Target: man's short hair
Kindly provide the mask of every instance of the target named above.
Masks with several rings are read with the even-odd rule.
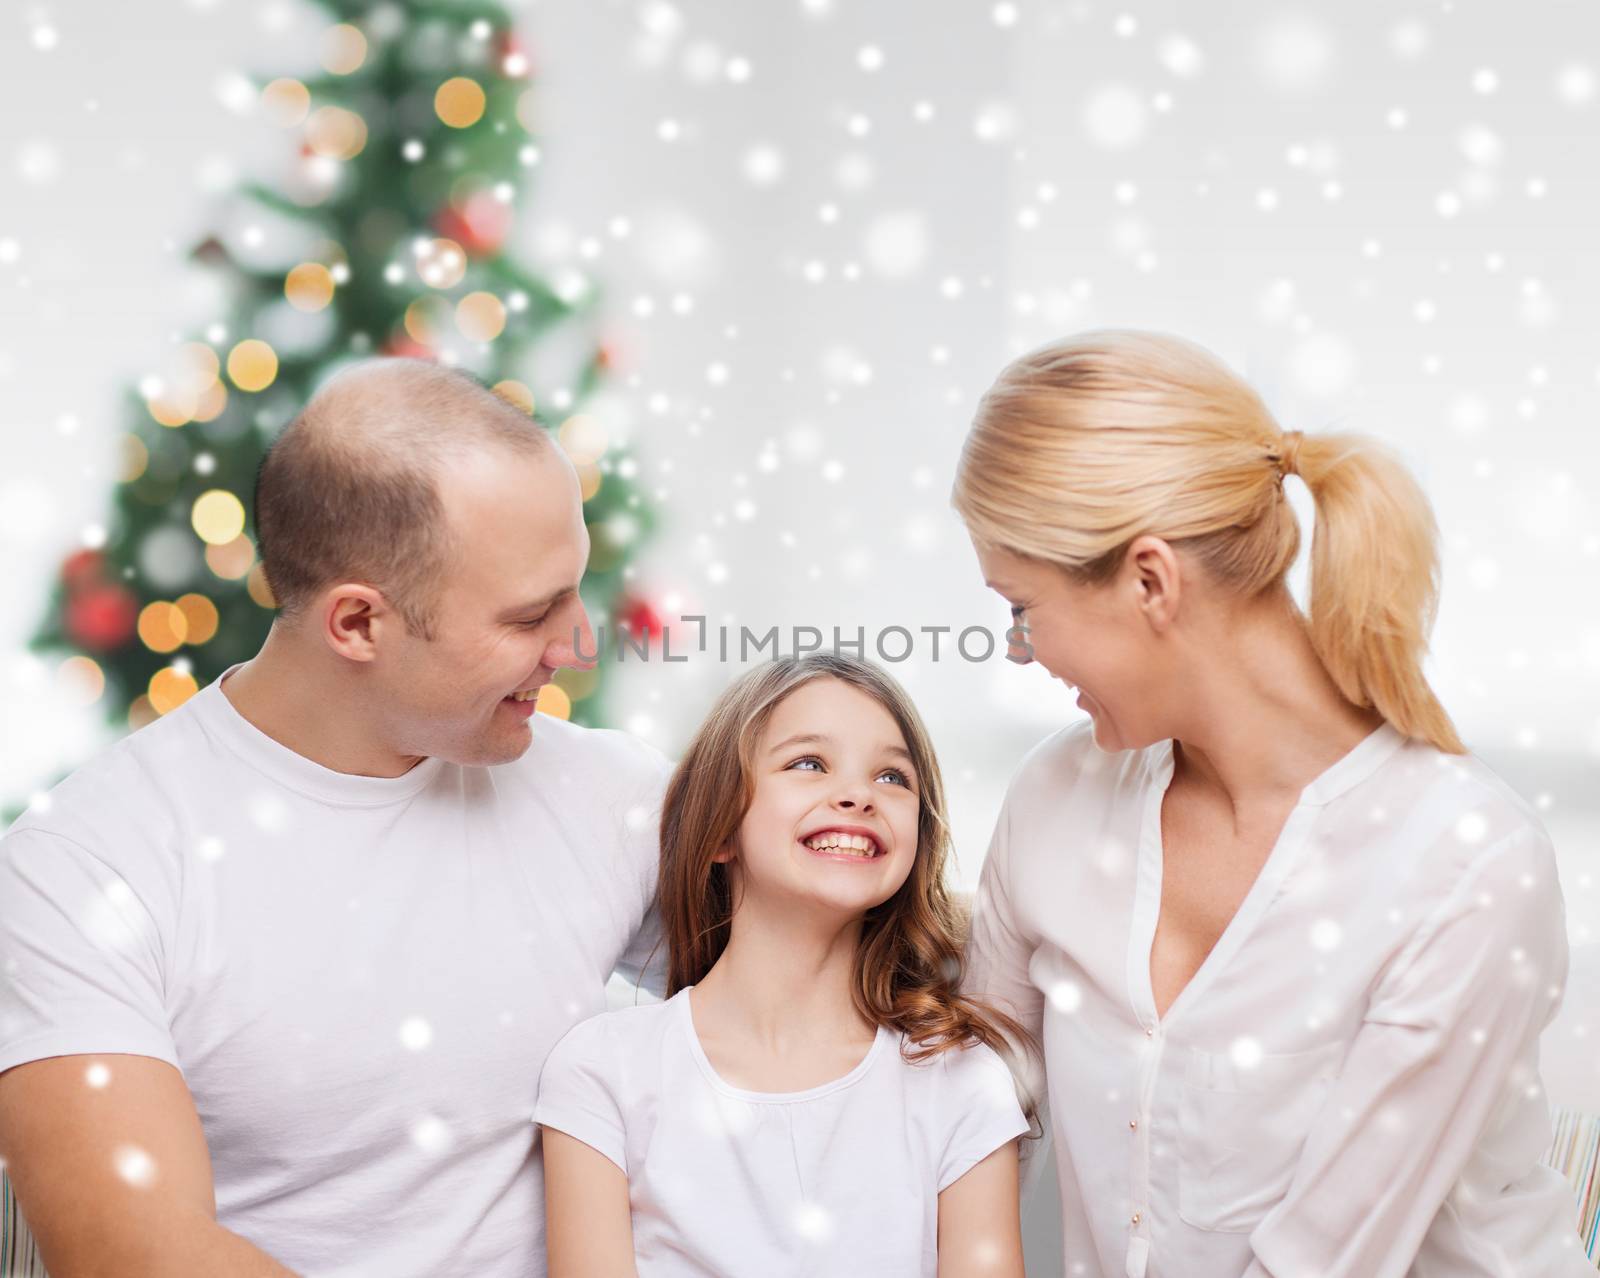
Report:
[[[360,580],[380,590],[415,635],[432,640],[443,583],[456,559],[453,530],[438,492],[437,477],[444,461],[478,449],[499,448],[532,457],[554,447],[542,426],[467,373],[425,360],[381,357],[352,365],[326,383],[273,443],[258,468],[254,496],[255,525],[263,572],[281,615],[292,619],[326,586],[340,580]]]

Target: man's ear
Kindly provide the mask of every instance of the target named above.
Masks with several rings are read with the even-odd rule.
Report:
[[[317,615],[322,619],[321,636],[335,652],[351,660],[366,663],[376,659],[378,643],[390,629],[404,627],[404,620],[389,605],[382,592],[365,583],[344,582],[326,588],[319,596]]]
[[[1126,570],[1130,576],[1140,610],[1157,633],[1167,631],[1176,621],[1183,585],[1180,561],[1169,543],[1163,539],[1152,535],[1141,535],[1130,544],[1125,561]]]

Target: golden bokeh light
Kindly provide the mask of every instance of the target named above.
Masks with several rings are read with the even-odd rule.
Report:
[[[219,545],[206,545],[205,560],[211,571],[220,578],[228,580],[237,580],[244,577],[255,563],[255,547],[249,536],[241,535],[226,543]]]
[[[164,715],[177,708],[198,692],[198,685],[193,675],[168,666],[154,673],[149,683],[147,693],[150,705],[158,715]]]
[[[192,420],[193,409],[198,406],[193,396],[186,399],[175,390],[165,390],[145,401],[152,418],[164,427],[174,428],[183,426]]]
[[[581,501],[587,502],[597,495],[602,485],[603,475],[598,465],[594,463],[574,463],[580,482]]]
[[[226,387],[220,380],[216,380],[201,394],[193,413],[193,420],[200,422],[209,422],[215,420],[226,408],[228,395]]]
[[[123,435],[119,441],[118,450],[117,481],[125,484],[135,482],[145,473],[148,465],[148,449],[141,439],[131,433]]]
[[[424,297],[415,299],[407,308],[404,314],[404,328],[412,340],[423,345],[433,345],[437,339],[439,327],[443,318],[441,311],[443,304],[436,299]]]
[[[535,404],[533,392],[525,383],[512,379],[506,379],[494,384],[492,391],[530,416],[534,413]]]
[[[594,417],[580,414],[569,418],[559,427],[558,438],[562,447],[574,464],[595,463],[603,456],[608,445],[608,437],[604,425]]]
[[[436,92],[434,102],[436,112],[441,121],[449,127],[460,129],[468,128],[479,121],[484,113],[486,102],[484,90],[476,81],[468,77],[455,77],[442,83]]]
[[[217,381],[220,370],[220,364],[216,352],[210,345],[200,342],[188,342],[179,346],[176,357],[177,384],[198,394]]]
[[[460,244],[448,238],[437,238],[420,241],[415,250],[418,274],[425,284],[437,289],[450,289],[460,282],[465,274],[467,263],[466,255]]]
[[[325,69],[334,75],[348,75],[359,69],[365,60],[368,46],[364,34],[355,26],[342,23],[328,28],[323,34],[320,46],[320,60]]]
[[[310,93],[304,84],[292,78],[279,78],[264,87],[261,96],[262,107],[268,119],[278,127],[293,128],[306,120],[310,105]]]
[[[140,639],[151,651],[164,654],[173,652],[185,642],[187,635],[187,621],[182,611],[171,602],[157,601],[145,606],[138,618],[137,631]]]
[[[456,324],[461,333],[470,340],[485,342],[492,341],[504,331],[506,319],[505,305],[492,293],[479,291],[467,294],[456,306]]]
[[[347,161],[356,157],[364,149],[367,139],[367,127],[363,118],[353,111],[337,106],[323,106],[312,113],[307,122],[306,129],[307,142],[315,154],[341,161]]]
[[[243,504],[237,496],[225,490],[215,489],[204,493],[194,501],[191,513],[191,521],[197,535],[209,545],[220,546],[234,541],[243,531],[246,516]]]
[[[187,631],[184,643],[193,646],[202,645],[214,638],[218,630],[220,618],[215,604],[203,594],[191,593],[178,598],[175,605],[185,618]]]
[[[560,719],[570,719],[572,704],[571,698],[561,687],[554,683],[548,683],[540,688],[536,703],[536,711]]]
[[[252,600],[265,609],[275,609],[277,605],[272,593],[261,564],[258,563],[249,570],[247,578],[247,591]]]
[[[264,341],[252,338],[241,341],[232,348],[227,359],[227,369],[229,377],[239,389],[250,392],[262,391],[275,380],[278,370],[278,361],[276,353],[270,345]]]
[[[284,289],[286,298],[291,305],[302,312],[313,313],[324,309],[332,300],[335,288],[334,277],[328,267],[316,262],[303,262],[291,269],[286,275]]]
[[[57,683],[74,704],[88,706],[99,700],[105,689],[105,677],[100,665],[87,656],[74,656],[64,660],[57,669]]]

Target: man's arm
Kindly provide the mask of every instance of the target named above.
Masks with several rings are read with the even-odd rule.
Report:
[[[212,1277],[221,1274],[246,1278],[292,1275],[291,1271],[217,1223],[209,1154],[195,1106],[179,1071],[165,1062],[133,1054],[57,1056],[21,1064],[0,1074],[0,1150],[20,1205],[52,1278]]]

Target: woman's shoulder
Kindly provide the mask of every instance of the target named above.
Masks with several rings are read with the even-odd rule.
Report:
[[[1085,784],[1114,790],[1143,775],[1150,752],[1170,747],[1166,741],[1141,749],[1105,752],[1095,742],[1092,720],[1070,724],[1050,734],[1031,748],[1016,767],[1007,787],[1007,799],[1013,802],[1039,796],[1059,797],[1070,787],[1079,791]]]

